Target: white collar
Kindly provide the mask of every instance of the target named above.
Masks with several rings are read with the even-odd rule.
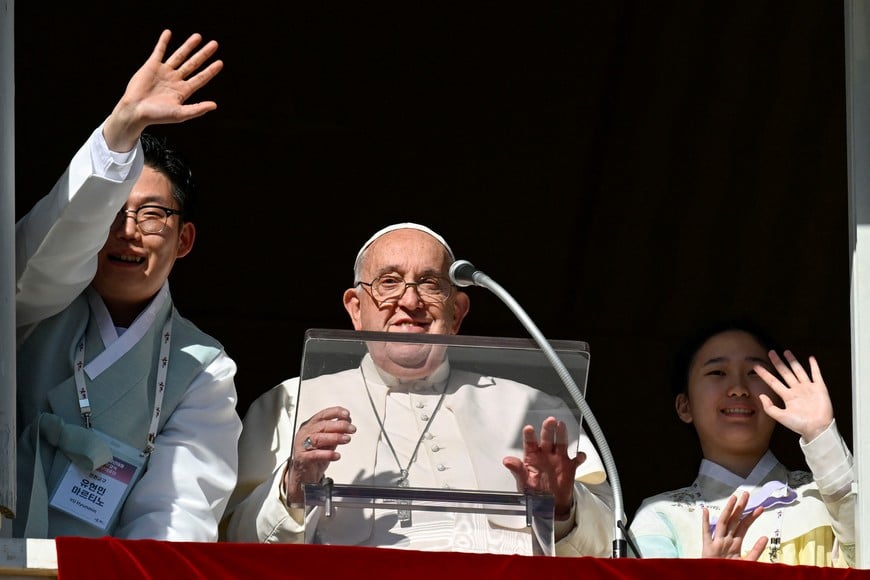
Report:
[[[139,314],[130,327],[119,336],[117,330],[104,302],[99,294],[90,285],[86,291],[88,301],[95,318],[105,350],[98,355],[85,366],[85,371],[92,381],[125,354],[148,332],[161,309],[169,298],[169,292],[168,281],[165,281],[162,287],[144,310]]]
[[[760,484],[769,473],[774,469],[779,462],[772,452],[768,449],[750,473],[745,479],[718,464],[706,459],[702,460],[699,471],[699,475],[705,476],[739,490],[739,488],[744,487],[750,489]]]
[[[394,376],[377,366],[368,352],[361,362],[361,368],[367,378],[375,380],[391,389],[403,390],[418,389],[443,383],[448,377],[450,372],[449,360],[445,357],[445,360],[437,367],[435,371],[428,376],[417,380],[407,381]]]

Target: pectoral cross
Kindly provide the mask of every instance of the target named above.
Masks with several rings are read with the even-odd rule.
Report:
[[[399,500],[398,518],[401,527],[411,527],[412,523],[411,511],[409,508],[411,502],[407,501]],[[403,469],[400,473],[401,477],[399,478],[398,485],[400,487],[409,487],[408,478],[409,472]]]

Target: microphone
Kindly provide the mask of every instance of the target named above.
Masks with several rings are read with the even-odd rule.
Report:
[[[465,287],[475,285],[480,285],[477,280],[481,277],[486,275],[482,272],[478,270],[468,260],[457,260],[449,267],[449,277],[453,284],[460,287]]]
[[[614,512],[615,518],[612,557],[617,558],[626,556],[627,533],[621,486],[613,457],[606,440],[592,412],[566,367],[549,343],[528,315],[509,293],[490,277],[466,260],[457,260],[449,267],[449,276],[452,283],[459,287],[476,286],[487,288],[503,301],[533,337],[562,380],[582,414],[600,451],[604,465],[614,496]],[[633,550],[637,553],[636,547],[632,544]]]

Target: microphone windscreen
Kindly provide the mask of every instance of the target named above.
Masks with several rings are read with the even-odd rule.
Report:
[[[468,260],[456,260],[450,267],[449,272],[449,276],[453,284],[460,287],[475,285],[475,282],[473,276],[477,270]]]

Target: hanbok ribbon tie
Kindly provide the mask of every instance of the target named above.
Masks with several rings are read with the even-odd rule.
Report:
[[[46,538],[48,533],[48,491],[44,473],[40,442],[44,438],[46,442],[62,451],[77,466],[87,471],[91,471],[111,461],[113,457],[111,446],[93,431],[80,426],[67,423],[59,416],[49,413],[43,413],[38,416],[36,423],[34,469],[29,506],[25,528],[25,538]]]
[[[794,503],[797,499],[797,493],[785,483],[777,481],[770,481],[758,490],[751,494],[746,507],[741,515],[741,519],[752,513],[757,507],[762,507],[766,510],[778,506],[785,506]],[[710,528],[710,533],[714,533],[718,518],[711,519]]]
[[[109,462],[113,456],[110,445],[102,438],[90,430],[78,425],[66,423],[60,416],[44,412],[39,418],[39,433],[49,443],[62,451],[72,462],[85,471],[92,471]]]

